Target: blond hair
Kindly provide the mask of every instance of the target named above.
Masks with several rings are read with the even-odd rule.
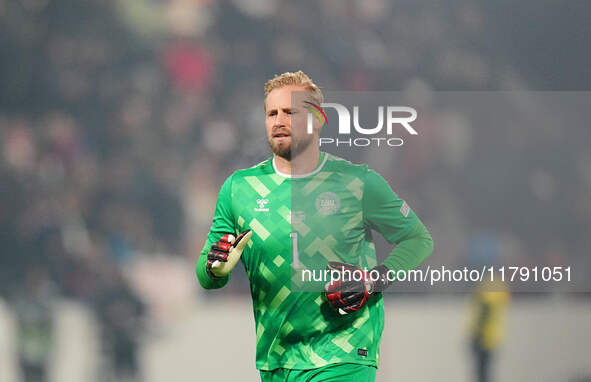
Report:
[[[311,92],[311,95],[315,103],[319,105],[323,102],[324,98],[320,88],[313,82],[311,78],[302,71],[300,70],[296,72],[286,72],[280,75],[277,75],[273,78],[265,83],[264,87],[265,93],[265,99],[272,90],[285,86],[292,85],[302,86],[307,90]]]

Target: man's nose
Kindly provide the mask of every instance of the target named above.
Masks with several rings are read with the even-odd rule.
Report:
[[[286,113],[282,111],[281,111],[277,113],[275,121],[275,126],[284,126],[288,125],[289,119],[290,116]]]

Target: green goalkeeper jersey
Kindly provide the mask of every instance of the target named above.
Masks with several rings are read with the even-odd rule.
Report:
[[[398,244],[384,264],[393,270],[409,270],[419,265],[432,251],[432,241],[424,226],[405,202],[398,197],[383,178],[365,165],[356,165],[328,153],[321,153],[318,166],[310,174],[295,176],[279,173],[271,158],[251,168],[237,171],[224,182],[219,194],[213,223],[196,268],[197,275],[202,286],[209,289],[224,287],[229,278],[211,279],[205,269],[208,250],[224,233],[238,233],[250,228],[254,232],[241,258],[249,278],[256,328],[256,365],[259,370],[288,369],[311,369],[334,363],[354,363],[378,366],[379,344],[384,324],[383,300],[381,293],[371,297],[365,307],[344,317],[332,310],[324,299],[321,290],[325,280],[320,272],[306,274],[303,270],[322,270],[330,260],[344,262],[370,269],[377,264],[372,229],[381,233],[388,242]]]

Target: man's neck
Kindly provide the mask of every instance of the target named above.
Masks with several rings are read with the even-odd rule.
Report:
[[[320,152],[318,147],[311,147],[290,160],[288,160],[274,154],[274,159],[275,165],[278,171],[285,174],[298,175],[306,174],[312,172],[317,167],[320,157]]]

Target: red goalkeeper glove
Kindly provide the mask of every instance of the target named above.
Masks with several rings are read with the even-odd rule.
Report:
[[[325,295],[331,307],[343,315],[355,312],[361,309],[372,295],[385,290],[390,283],[386,277],[388,270],[387,266],[381,265],[376,267],[369,271],[365,271],[353,265],[339,262],[329,262],[327,268],[332,276],[335,272],[338,272],[338,277],[332,278],[325,286]]]
[[[217,242],[212,245],[207,257],[206,271],[211,278],[221,278],[227,276],[233,269],[239,260],[246,245],[253,233],[249,230],[246,230],[235,238],[233,234],[225,234]]]

